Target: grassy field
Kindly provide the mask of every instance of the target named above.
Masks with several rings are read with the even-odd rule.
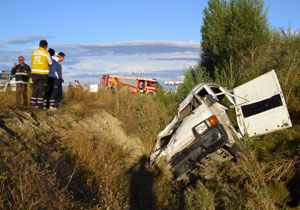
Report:
[[[15,104],[15,92],[10,92],[12,93],[0,93],[0,102],[1,100],[0,106],[0,110],[2,110],[8,108],[13,105]]]
[[[20,110],[8,107],[14,104],[14,95],[0,94],[1,102],[0,121],[1,154],[0,169],[0,209],[108,209],[234,209],[290,209],[299,207],[299,161],[298,157],[299,147],[299,121],[292,114],[293,128],[254,139],[245,139],[249,154],[237,163],[231,162],[218,166],[210,180],[200,180],[187,188],[182,188],[181,184],[172,180],[170,172],[148,164],[148,157],[158,132],[167,125],[176,112],[179,100],[177,95],[160,93],[155,97],[137,96],[130,96],[126,93],[119,93],[114,95],[103,89],[97,94],[92,94],[80,89],[69,89],[65,96],[65,103],[63,109],[55,111],[34,111],[27,108]],[[133,147],[126,142],[137,138],[144,149],[137,155],[133,155]],[[116,133],[125,133],[126,141],[113,134],[117,128]]]

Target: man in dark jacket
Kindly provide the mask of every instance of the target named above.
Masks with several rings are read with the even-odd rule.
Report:
[[[23,97],[23,105],[26,106],[28,105],[27,90],[29,78],[31,75],[31,70],[30,66],[25,63],[25,59],[23,56],[19,56],[18,60],[19,62],[19,64],[14,66],[12,69],[11,74],[14,75],[15,75],[16,81],[16,100],[17,106],[21,106],[21,100]]]
[[[53,100],[53,95],[55,79],[57,78],[57,70],[58,66],[57,65],[57,61],[56,61],[54,56],[55,54],[55,50],[51,48],[50,47],[48,51],[51,57],[52,61],[52,63],[49,68],[48,83],[48,89],[47,89],[45,98],[44,103],[44,109],[46,109],[53,108],[55,105],[55,100]]]
[[[58,62],[56,64],[57,68],[56,69],[56,78],[54,84],[53,101],[54,99],[55,108],[57,108],[61,107],[62,103],[63,96],[62,85],[63,81],[62,74],[62,67],[60,63],[64,61],[65,57],[65,54],[63,52],[59,52],[58,55]],[[51,106],[50,107],[51,109]]]

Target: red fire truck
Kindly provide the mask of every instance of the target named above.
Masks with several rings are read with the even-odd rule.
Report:
[[[122,90],[130,92],[130,94],[148,94],[146,95],[156,94],[157,88],[158,90],[159,85],[158,81],[155,79],[140,77],[136,77],[118,76],[106,75],[102,75],[101,79],[100,80],[100,86],[108,89],[113,91],[117,91]]]

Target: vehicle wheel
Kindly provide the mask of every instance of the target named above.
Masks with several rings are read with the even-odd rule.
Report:
[[[236,158],[238,158],[245,153],[246,149],[245,151],[245,147],[242,141],[238,139],[239,140],[234,140],[236,141],[235,144],[230,147],[225,148]]]
[[[234,159],[233,155],[226,149],[225,148],[221,148],[216,151],[207,155],[200,160],[199,162],[198,160],[197,166],[191,170],[177,177],[177,180],[183,182],[186,186],[195,183],[199,180],[209,180],[213,178],[215,173],[216,174],[223,163],[230,161]]]

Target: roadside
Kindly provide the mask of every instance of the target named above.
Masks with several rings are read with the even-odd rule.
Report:
[[[151,97],[130,97],[126,94],[113,95],[108,92],[101,92],[97,95],[79,91],[75,93],[67,92],[63,109],[54,111],[35,111],[28,109],[4,109],[0,111],[0,155],[1,159],[0,180],[0,207],[5,209],[12,208],[38,208],[77,209],[81,208],[88,209],[145,209],[149,208],[162,209],[188,209],[202,207],[207,209],[244,206],[277,207],[286,207],[289,202],[293,202],[293,206],[297,206],[299,201],[295,196],[299,192],[292,185],[298,181],[295,174],[297,147],[299,140],[297,123],[294,128],[257,139],[246,139],[247,148],[252,151],[251,155],[237,164],[231,163],[211,166],[203,165],[204,169],[213,169],[208,179],[197,177],[197,182],[193,183],[185,189],[178,183],[173,181],[168,171],[163,171],[157,167],[150,167],[147,162],[148,156],[157,134],[169,121],[176,103],[175,99],[168,95]]]

